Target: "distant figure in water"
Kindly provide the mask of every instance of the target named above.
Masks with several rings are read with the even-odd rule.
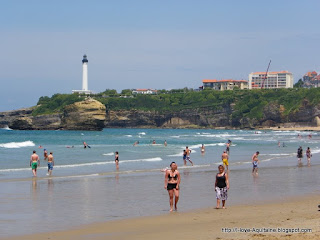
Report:
[[[48,153],[46,149],[44,149],[44,160],[47,160],[48,156]]]
[[[167,141],[165,140],[164,142],[164,146],[167,146]]]
[[[139,144],[139,141],[137,141],[132,145],[134,146]]]
[[[280,147],[281,143],[280,145],[280,141],[278,141],[278,147]]]
[[[186,161],[187,155],[186,150],[183,150],[183,159],[184,165],[185,167],[187,162]]]
[[[157,141],[153,140],[152,144],[156,144],[156,142]]]
[[[228,172],[228,165],[229,165],[228,161],[229,157],[226,151],[224,151],[221,157],[224,168],[226,167],[227,169]]]
[[[116,170],[119,170],[119,153],[117,150],[115,153],[115,158]]]
[[[283,147],[286,147],[285,143],[283,141]]]
[[[47,175],[50,175],[51,176],[54,164],[54,158],[52,154],[53,154],[51,151],[48,157],[48,171]]]
[[[87,143],[85,142],[83,142],[84,148],[85,150],[87,147]]]
[[[222,208],[225,209],[225,203],[228,197],[227,192],[229,188],[229,180],[228,175],[224,170],[224,166],[220,165],[219,166],[218,168],[219,172],[216,176],[215,186],[216,196],[217,202],[216,209],[219,209],[220,207],[220,202],[222,199]]]
[[[309,137],[310,140],[312,137],[312,135],[310,133],[308,137]]]
[[[258,159],[259,151],[257,151],[252,157],[252,163],[253,165],[252,174],[258,175],[258,165],[259,161]]]
[[[203,156],[205,152],[205,148],[204,144],[202,144],[201,149],[201,153]]]
[[[298,164],[301,164],[301,161],[303,157],[303,150],[301,146],[300,146],[297,151]]]
[[[34,149],[32,156],[31,154],[30,165],[31,169],[32,167],[33,176],[36,177],[37,175],[37,167],[40,166],[40,162],[39,157],[36,153],[36,152]]]
[[[38,147],[39,149],[43,148],[41,145]]]
[[[177,164],[174,162],[173,161],[170,165],[171,169],[166,171],[165,175],[164,188],[167,189],[169,195],[170,211],[171,213],[173,210],[173,199],[175,196],[175,204],[174,202],[175,211],[177,211],[177,204],[179,200],[179,187],[181,180],[179,171],[177,169]]]
[[[298,138],[301,139],[303,137],[299,134],[298,133]]]
[[[311,155],[311,150],[309,146],[306,151],[306,155],[308,163],[308,166],[310,166],[312,154]]]

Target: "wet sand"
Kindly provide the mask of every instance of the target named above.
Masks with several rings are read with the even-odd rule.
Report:
[[[308,240],[320,239],[320,213],[318,206],[320,203],[320,194],[300,197],[276,203],[271,203],[231,206],[226,209],[218,209],[210,208],[189,212],[179,213],[181,212],[168,213],[160,216],[144,217],[99,223],[81,226],[66,231],[43,233],[5,238],[12,240],[24,239],[37,240],[48,239],[52,240],[69,239],[91,239],[95,240],[106,239],[147,239],[160,240],[168,238],[181,239],[257,239],[255,240],[291,239],[296,240],[301,239]],[[270,230],[267,232],[257,233],[259,232],[244,233],[254,228],[263,231]],[[298,233],[284,232],[278,233],[280,227],[283,230],[294,229]],[[223,232],[223,228],[226,231],[236,230],[238,232],[230,233]],[[307,231],[307,233],[301,233],[302,230]],[[276,231],[271,234],[270,231]]]

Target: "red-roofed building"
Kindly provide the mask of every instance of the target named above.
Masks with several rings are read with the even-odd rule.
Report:
[[[227,79],[223,80],[209,79],[205,79],[201,82],[203,82],[203,87],[206,88],[211,88],[215,90],[221,90],[219,91],[228,90],[232,90],[236,87],[240,89],[248,89],[248,81],[244,80],[237,80]]]
[[[266,72],[254,72],[250,74],[249,75],[249,89],[261,89],[262,87],[266,89],[281,88],[293,88],[293,74],[287,71],[278,71],[276,72],[268,72],[266,77]]]

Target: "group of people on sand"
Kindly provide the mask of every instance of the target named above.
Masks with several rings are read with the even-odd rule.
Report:
[[[33,176],[36,177],[37,175],[37,169],[40,165],[40,159],[35,150],[34,149],[32,156],[31,154],[30,162],[30,166],[32,170]],[[47,175],[49,176],[49,175],[51,176],[54,164],[54,159],[52,151],[48,156],[48,153],[46,149],[44,149],[44,160],[47,161],[48,169]]]

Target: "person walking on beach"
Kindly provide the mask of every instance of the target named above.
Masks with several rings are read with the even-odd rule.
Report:
[[[226,151],[224,151],[221,157],[222,159],[223,166],[227,168],[227,172],[228,170],[228,165],[229,165],[228,161],[229,157]]]
[[[177,164],[174,162],[173,161],[170,165],[171,169],[166,171],[165,175],[164,188],[167,189],[169,195],[170,211],[171,213],[173,210],[173,198],[176,198],[174,199],[175,205],[174,203],[175,211],[177,211],[177,204],[179,200],[179,188],[181,180],[180,174],[178,170],[177,169]]]
[[[48,171],[47,175],[50,175],[51,177],[52,173],[52,172],[54,164],[54,158],[52,154],[53,154],[51,151],[48,157]]]
[[[193,163],[190,158],[191,151],[192,150],[188,148],[188,147],[187,145],[185,150],[186,152],[186,160],[188,160],[191,164],[193,167]]]
[[[259,161],[258,159],[259,151],[257,151],[254,155],[253,153],[252,160],[253,167],[252,172],[252,174],[254,174],[258,175],[258,165]]]
[[[312,154],[311,155],[311,150],[309,146],[306,151],[306,155],[308,163],[308,166],[310,166]]]
[[[219,165],[218,167],[219,173],[216,174],[215,189],[217,202],[216,209],[219,209],[220,207],[220,201],[222,201],[222,208],[225,209],[225,203],[227,199],[228,195],[227,194],[229,187],[229,181],[228,174],[224,172],[224,167],[223,165]]]
[[[115,158],[116,170],[119,170],[119,153],[117,150],[115,153]]]
[[[184,165],[185,167],[187,162],[186,161],[187,155],[186,150],[183,150],[183,159]]]
[[[48,156],[48,153],[46,149],[44,149],[44,160],[47,160]]]
[[[303,150],[301,146],[300,146],[297,151],[298,164],[301,164],[301,161],[303,157]]]
[[[31,154],[30,165],[31,169],[32,167],[33,176],[36,177],[37,175],[37,167],[40,166],[40,162],[39,157],[36,153],[36,152],[34,149],[32,156]]]

